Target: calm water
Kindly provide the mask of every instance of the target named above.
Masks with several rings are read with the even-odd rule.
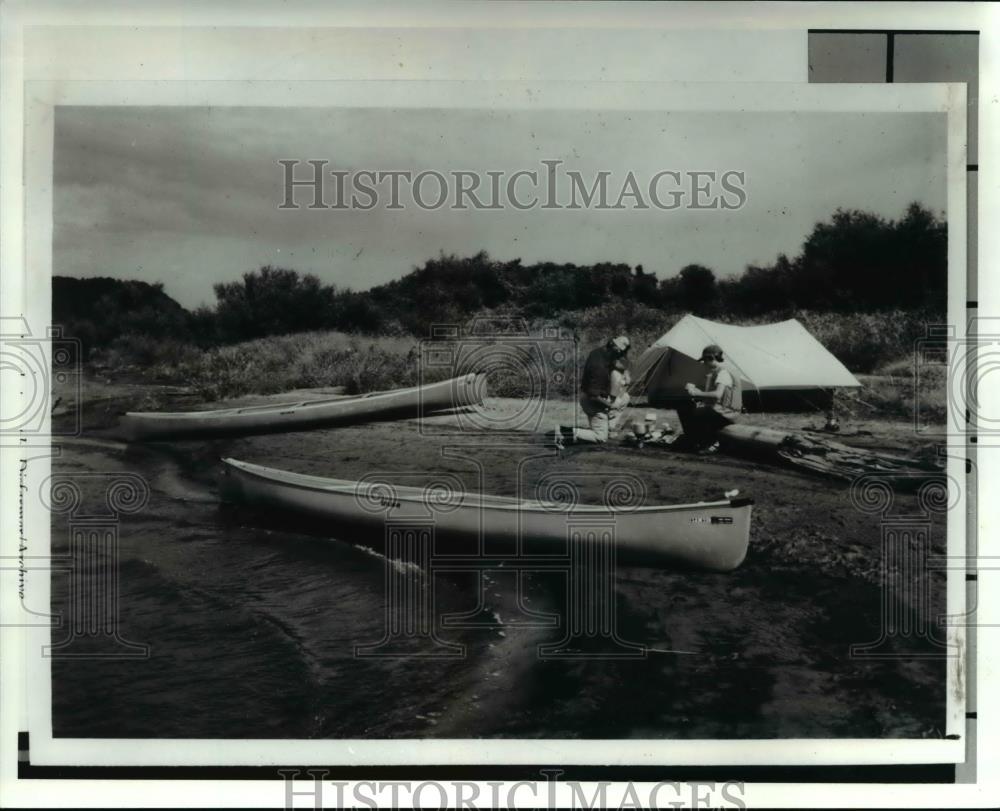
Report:
[[[99,509],[108,480],[80,475],[131,470],[148,481],[152,492],[145,508],[120,520],[120,634],[125,640],[150,646],[148,659],[55,659],[53,666],[55,735],[107,737],[607,737],[940,736],[944,711],[943,662],[860,662],[846,655],[849,644],[878,637],[879,592],[874,580],[843,563],[846,544],[802,525],[801,492],[819,499],[831,486],[784,476],[778,488],[783,495],[757,508],[750,557],[738,571],[725,574],[630,568],[620,570],[616,585],[619,636],[652,648],[644,658],[628,660],[540,659],[537,645],[561,638],[559,629],[525,626],[528,612],[562,612],[565,585],[558,574],[527,574],[520,605],[513,572],[493,570],[479,589],[471,573],[435,576],[437,613],[473,612],[483,592],[479,628],[439,628],[440,640],[465,647],[464,656],[444,659],[357,658],[354,647],[379,642],[385,631],[386,560],[369,549],[272,525],[217,503],[218,456],[265,447],[285,453],[278,466],[314,472],[324,465],[326,432],[227,443],[181,443],[168,451],[78,443],[55,463],[55,472],[75,477],[86,503]],[[68,551],[69,522],[61,515],[53,521],[53,553]],[[74,650],[103,655],[120,649],[105,639],[84,640]],[[69,578],[54,578],[54,608],[64,612],[68,606]],[[870,568],[877,545],[877,531],[858,552]],[[364,465],[364,450],[351,457],[340,432],[338,458]],[[838,543],[839,565],[828,567],[826,544]],[[745,469],[745,478],[758,477],[758,494],[770,473]],[[624,457],[623,466],[665,463]],[[823,520],[830,520],[830,504],[822,505]],[[369,434],[362,447],[377,447]]]

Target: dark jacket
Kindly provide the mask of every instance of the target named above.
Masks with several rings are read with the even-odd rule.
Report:
[[[593,350],[589,355],[584,366],[581,382],[581,391],[591,397],[610,397],[611,372],[614,367],[614,359],[609,351],[604,347],[600,347]]]

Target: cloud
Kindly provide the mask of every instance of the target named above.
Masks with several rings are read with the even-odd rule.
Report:
[[[440,251],[463,254],[485,249],[497,257],[589,263],[602,260],[641,263],[665,277],[696,260],[724,274],[739,273],[748,262],[772,262],[778,252],[795,253],[816,221],[827,218],[838,207],[861,208],[897,218],[912,199],[939,211],[945,209],[945,116],[932,114],[715,113],[532,111],[146,107],[116,108],[58,108],[55,129],[55,272],[70,275],[116,275],[164,282],[169,293],[188,306],[212,299],[212,286],[269,261],[289,266],[344,286],[363,288],[396,278]],[[745,171],[748,203],[739,211],[441,211],[278,210],[283,194],[280,159],[326,159],[332,168],[347,170],[513,170],[539,168],[541,159],[558,159],[587,177],[611,170],[615,189],[630,169],[641,181],[664,169]]]

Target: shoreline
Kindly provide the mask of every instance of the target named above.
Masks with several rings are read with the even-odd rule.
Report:
[[[199,665],[233,644],[269,654],[245,612],[250,606],[267,618],[266,638],[276,635],[306,658],[284,689],[302,693],[316,718],[272,709],[267,735],[278,737],[882,737],[936,737],[943,728],[943,661],[870,661],[849,656],[850,645],[879,639],[882,592],[880,522],[852,508],[848,484],[735,457],[689,455],[651,447],[639,450],[621,445],[573,446],[558,455],[539,434],[455,433],[461,414],[429,416],[422,427],[413,419],[250,437],[127,445],[111,439],[114,414],[145,397],[143,386],[99,384],[105,396],[96,400],[89,384],[82,437],[68,440],[53,470],[74,473],[125,468],[145,477],[152,493],[147,507],[121,524],[123,637],[148,642],[184,707],[198,690],[222,700],[232,682],[216,684]],[[650,654],[636,661],[539,660],[536,646],[559,640],[559,629],[531,628],[519,623],[518,587],[500,569],[482,598],[494,617],[486,626],[440,632],[467,646],[466,658],[452,665],[450,681],[435,687],[410,685],[413,674],[434,681],[435,663],[406,672],[393,663],[353,659],[353,645],[377,639],[387,561],[333,535],[304,535],[291,526],[258,527],[247,513],[218,507],[217,476],[224,456],[314,475],[359,479],[374,472],[416,479],[451,472],[470,490],[532,499],[542,478],[555,472],[577,484],[583,502],[598,501],[607,483],[623,472],[647,482],[649,503],[680,503],[712,499],[734,488],[755,499],[748,559],[727,574],[619,565],[614,590],[622,639],[649,646]],[[55,686],[67,696],[55,718],[66,734],[133,734],[130,720],[68,696],[119,671],[114,663],[85,668],[54,668]],[[846,424],[844,439],[891,450],[907,449],[907,423],[898,420]],[[558,610],[564,587],[550,574],[525,574],[532,610]],[[168,736],[176,723],[204,738],[246,730],[245,718],[205,727],[183,713],[144,734]],[[456,574],[441,582],[453,611],[471,610],[476,592],[468,578]],[[928,605],[903,604],[928,623],[945,606],[944,576],[928,573]],[[338,713],[341,686],[385,682],[395,693],[358,699]],[[170,609],[173,593],[195,592],[198,605],[219,605],[184,619]],[[540,426],[580,412],[573,401],[548,402]],[[277,661],[257,674],[241,673],[247,690],[258,691],[282,668]],[[944,553],[944,516],[931,520],[932,554]],[[524,401],[487,398],[494,417],[517,411]],[[810,420],[808,415],[767,415],[772,424],[796,428]],[[245,404],[296,399],[303,392],[240,399]],[[53,544],[65,543],[65,517],[53,518]],[[241,606],[231,633],[216,625]],[[904,509],[917,508],[915,496],[900,494]],[[355,727],[363,704],[366,732]],[[54,590],[54,609],[68,595]],[[513,675],[524,690],[510,692]],[[196,620],[198,632],[181,630]]]

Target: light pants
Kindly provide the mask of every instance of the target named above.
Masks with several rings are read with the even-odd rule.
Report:
[[[576,428],[574,437],[576,442],[597,443],[603,443],[607,442],[610,432],[616,429],[628,403],[627,396],[616,399],[617,407],[610,408],[584,394],[580,400],[580,404],[589,421],[589,428]]]

